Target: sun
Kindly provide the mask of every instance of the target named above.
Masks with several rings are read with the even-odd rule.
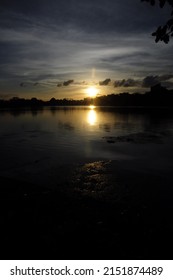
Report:
[[[89,87],[89,89],[88,87],[86,91],[89,96],[89,97],[93,98],[96,97],[97,93],[98,93],[98,89],[94,87]]]

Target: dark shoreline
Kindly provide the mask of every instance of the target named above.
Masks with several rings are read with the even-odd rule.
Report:
[[[167,88],[163,86],[159,83],[152,86],[148,92],[142,93],[137,93],[139,92],[133,93],[125,92],[114,94],[116,93],[111,93],[107,95],[102,95],[94,97],[87,97],[83,99],[77,100],[70,99],[66,98],[60,99],[56,99],[53,97],[48,101],[38,99],[35,97],[28,99],[16,97],[12,97],[11,99],[7,100],[0,99],[0,108],[6,107],[13,108],[18,107],[16,108],[28,107],[35,108],[33,107],[54,106],[87,106],[92,105],[99,106],[103,106],[136,107],[173,107],[173,89],[168,90]]]

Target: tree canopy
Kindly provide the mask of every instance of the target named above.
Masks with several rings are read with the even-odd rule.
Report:
[[[162,26],[159,26],[156,31],[152,33],[152,37],[153,35],[155,38],[156,43],[160,41],[162,41],[167,44],[169,41],[172,36],[173,38],[173,0],[140,0],[143,2],[149,2],[152,6],[156,4],[156,2],[159,2],[161,8],[162,8],[166,5],[164,4],[169,4],[171,9],[171,13],[170,17],[166,23]]]

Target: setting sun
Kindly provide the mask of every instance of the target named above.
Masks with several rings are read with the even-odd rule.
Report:
[[[88,95],[90,95],[88,96],[92,98],[96,97],[97,93],[98,93],[98,89],[94,87],[89,87],[90,88],[86,88],[88,89],[86,90]]]

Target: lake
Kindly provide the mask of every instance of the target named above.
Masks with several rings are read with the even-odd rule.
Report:
[[[22,109],[0,110],[0,190],[2,221],[1,238],[5,245],[1,249],[2,259],[48,259],[86,259],[106,259],[110,259],[112,255],[114,259],[167,259],[171,256],[173,228],[172,223],[172,211],[173,180],[172,176],[173,160],[173,114],[167,109],[159,109],[98,107],[46,107],[36,110]]]
[[[51,185],[56,184],[57,173],[60,167],[101,160],[114,160],[118,161],[125,166],[125,164],[133,163],[135,158],[143,166],[148,164],[148,156],[154,163],[149,165],[162,169],[171,169],[172,165],[172,143],[173,121],[173,115],[165,109],[153,109],[147,110],[143,108],[126,108],[91,107],[45,107],[41,109],[23,110],[0,110],[0,153],[1,157],[0,170],[0,176],[12,177],[43,184],[47,182]]]

